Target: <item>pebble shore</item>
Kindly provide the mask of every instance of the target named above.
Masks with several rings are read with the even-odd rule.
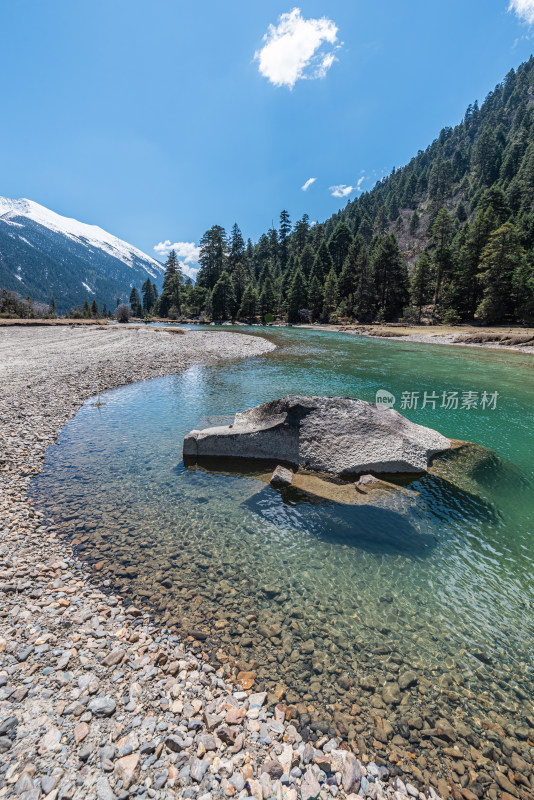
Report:
[[[189,647],[140,607],[129,606],[103,586],[77,558],[66,540],[31,507],[26,493],[32,477],[40,471],[46,448],[88,397],[106,389],[183,370],[194,364],[261,354],[272,346],[261,338],[228,333],[194,332],[175,336],[165,330],[108,328],[7,329],[0,331],[0,737],[0,797],[114,800],[134,797],[214,799],[227,797],[286,800],[381,798],[464,798],[533,798],[530,730],[520,731],[521,744],[507,745],[502,764],[487,751],[470,753],[480,772],[492,770],[489,782],[469,782],[460,790],[442,778],[434,785],[414,786],[406,775],[383,759],[372,760],[329,732],[308,738],[287,718],[283,704],[268,705],[266,692],[258,692],[245,681],[231,685],[202,655],[202,646]],[[456,731],[443,719],[429,734],[442,741],[462,769]]]

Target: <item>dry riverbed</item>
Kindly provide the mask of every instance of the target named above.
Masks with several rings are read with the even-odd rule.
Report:
[[[402,771],[355,755],[339,737],[319,734],[306,742],[286,715],[284,706],[267,707],[265,692],[255,692],[244,675],[241,685],[227,685],[202,654],[202,645],[186,645],[141,608],[125,605],[78,560],[67,542],[32,507],[26,494],[30,481],[41,469],[46,448],[89,396],[127,383],[180,371],[192,365],[259,354],[273,347],[267,340],[233,333],[191,332],[177,336],[166,330],[112,326],[80,328],[54,327],[5,327],[0,334],[0,797],[18,797],[22,800],[95,798],[109,800],[134,797],[214,799],[220,797],[303,800],[320,797],[421,798],[450,794],[446,781],[435,777],[435,787],[417,787],[401,779]]]

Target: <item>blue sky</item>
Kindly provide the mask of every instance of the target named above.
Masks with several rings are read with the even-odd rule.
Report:
[[[431,142],[443,126],[458,123],[470,101],[480,100],[514,67],[531,56],[534,0],[486,0],[450,0],[445,4],[422,0],[382,0],[379,4],[354,0],[303,0],[296,4],[281,2],[158,0],[21,0],[3,4],[0,43],[3,67],[0,85],[0,195],[30,198],[62,214],[99,225],[153,255],[158,242],[194,243],[215,222],[229,229],[235,220],[254,241],[286,207],[294,221],[307,211],[313,221],[324,219],[395,166],[400,166]],[[194,264],[195,249],[182,247],[182,257]],[[305,192],[300,187],[315,177]]]

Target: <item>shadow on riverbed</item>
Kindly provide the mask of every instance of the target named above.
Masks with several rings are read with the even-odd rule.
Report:
[[[331,544],[341,544],[376,553],[400,554],[415,558],[429,555],[437,541],[431,532],[424,533],[417,529],[407,516],[407,508],[395,510],[368,505],[364,506],[348,506],[315,498],[293,487],[280,492],[266,485],[262,490],[243,502],[243,506],[279,528],[295,528]]]

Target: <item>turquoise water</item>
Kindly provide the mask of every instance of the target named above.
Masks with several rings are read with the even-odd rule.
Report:
[[[394,716],[428,703],[449,714],[485,714],[491,709],[516,723],[529,712],[534,680],[534,474],[533,437],[534,359],[520,354],[383,341],[304,329],[269,330],[279,349],[261,357],[213,367],[193,367],[183,374],[132,385],[88,401],[48,451],[43,474],[32,484],[35,498],[75,541],[82,557],[95,564],[102,579],[158,612],[165,623],[185,634],[201,629],[209,636],[202,646],[232,675],[240,669],[252,672],[257,683],[290,703],[305,702],[307,714],[346,730],[369,708],[380,709],[380,685],[408,667],[415,668],[418,678]],[[394,393],[399,411],[403,392],[420,393],[418,408],[402,410],[412,421],[432,427],[452,438],[468,440],[489,448],[494,453],[470,471],[453,462],[450,481],[426,476],[410,484],[409,491],[393,501],[362,507],[334,505],[296,492],[281,494],[253,475],[185,468],[180,454],[183,436],[207,417],[228,415],[288,393],[354,396],[373,402],[378,388]],[[441,409],[442,392],[469,392],[478,392],[478,408]],[[480,408],[482,393],[498,393],[496,408]],[[420,407],[424,392],[439,396],[435,409]],[[365,676],[377,681],[379,692],[359,686]]]

